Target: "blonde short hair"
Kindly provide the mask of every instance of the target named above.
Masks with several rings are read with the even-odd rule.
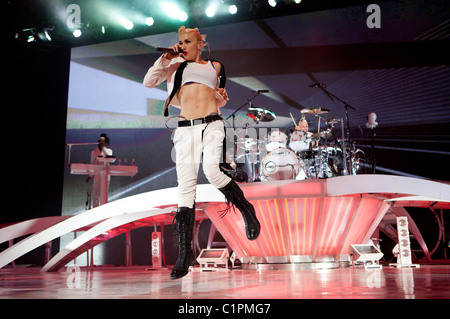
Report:
[[[198,28],[186,28],[185,26],[181,26],[178,30],[178,34],[180,35],[184,33],[188,33],[193,32],[196,36],[198,40],[199,41],[204,41],[202,42],[206,43],[206,35],[201,35]]]

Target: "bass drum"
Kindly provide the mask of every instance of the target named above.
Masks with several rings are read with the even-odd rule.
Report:
[[[280,180],[284,180],[305,179],[306,177],[304,173],[303,166],[299,159],[293,151],[287,148],[277,148],[267,154],[264,158],[262,162],[262,172],[266,180],[271,181]]]

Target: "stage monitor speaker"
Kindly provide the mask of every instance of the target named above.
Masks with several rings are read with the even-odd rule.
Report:
[[[161,232],[153,232],[152,235],[151,247],[152,265],[152,269],[160,269],[162,266],[161,242]]]

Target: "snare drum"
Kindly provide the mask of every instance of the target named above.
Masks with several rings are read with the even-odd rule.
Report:
[[[293,151],[287,148],[276,148],[267,154],[264,158],[262,162],[262,171],[265,178],[270,181],[277,180],[286,180],[303,179],[307,176],[304,174],[302,162],[301,162]]]
[[[286,134],[278,130],[272,130],[268,137],[268,142],[266,145],[266,150],[269,152],[277,148],[286,148],[288,138]]]
[[[290,137],[289,148],[296,152],[300,152],[307,151],[309,148],[311,143],[311,139],[306,132],[298,130],[299,131],[293,131],[290,135]]]

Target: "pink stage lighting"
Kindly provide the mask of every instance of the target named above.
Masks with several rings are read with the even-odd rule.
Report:
[[[378,196],[365,194],[355,194],[343,196],[328,196],[324,179],[308,181],[284,183],[279,182],[262,185],[244,185],[243,189],[255,208],[257,216],[261,224],[261,233],[257,240],[249,241],[245,234],[245,227],[240,213],[231,211],[224,217],[220,218],[221,213],[227,206],[223,203],[219,203],[209,206],[205,211],[208,216],[233,250],[241,259],[242,263],[281,263],[324,262],[348,262],[350,244],[365,243],[370,237],[390,205]]]

